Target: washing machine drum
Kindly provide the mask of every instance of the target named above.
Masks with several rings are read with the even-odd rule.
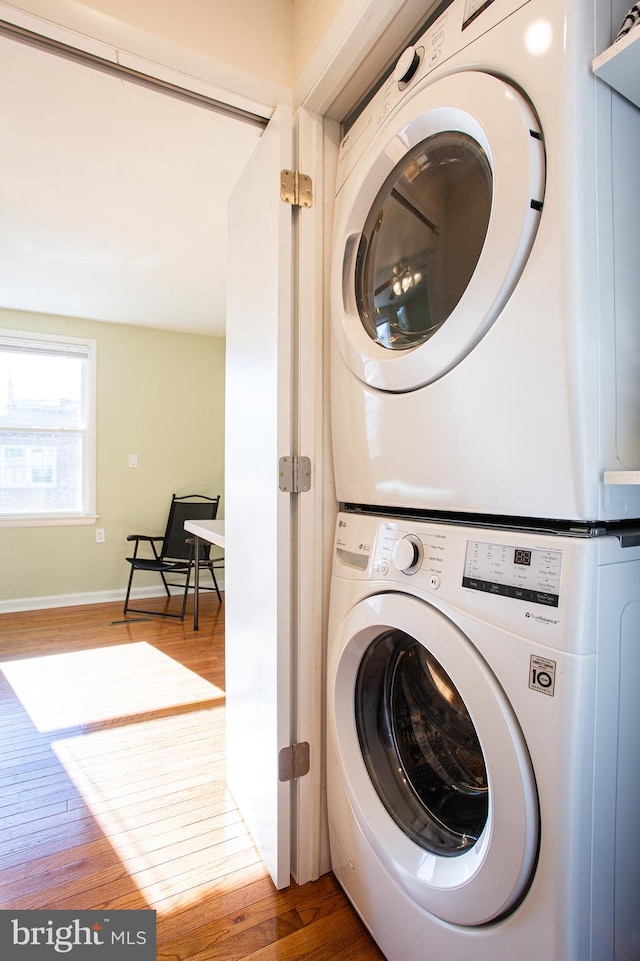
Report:
[[[336,640],[338,655],[330,661],[329,683],[333,688],[330,724],[352,810],[372,849],[395,880],[420,906],[445,922],[471,926],[486,924],[508,915],[524,897],[535,871],[539,833],[539,810],[535,780],[523,733],[498,680],[473,645],[439,610],[409,594],[385,593],[361,601],[346,615]]]
[[[369,775],[387,811],[408,837],[425,850],[444,856],[455,856],[473,847],[485,828],[488,812],[488,779],[481,746],[472,720],[454,684],[438,661],[416,640],[399,632],[385,632],[367,649],[358,673],[355,699],[358,736]]]
[[[351,170],[336,199],[336,231],[332,277],[332,308],[334,336],[348,366],[357,377],[370,386],[392,392],[410,391],[435,381],[461,362],[493,325],[513,291],[526,264],[538,228],[545,187],[544,144],[535,112],[521,93],[499,77],[470,70],[439,79],[416,93],[385,123]]]

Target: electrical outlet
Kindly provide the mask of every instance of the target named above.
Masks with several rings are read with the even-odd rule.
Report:
[[[105,543],[105,529],[101,528],[96,528],[96,543]]]
[[[137,459],[137,454],[129,454],[128,459],[128,466],[131,468],[137,468],[138,464]]]

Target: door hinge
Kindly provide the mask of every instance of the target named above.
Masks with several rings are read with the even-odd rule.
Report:
[[[295,493],[304,492],[310,490],[311,484],[311,461],[309,457],[292,455],[294,456],[284,456],[279,459],[279,490],[288,493]]]
[[[310,747],[308,742],[301,742],[279,750],[279,781],[284,782],[296,779],[305,775],[309,772],[310,766]]]
[[[281,188],[280,195],[282,200],[290,205],[308,208],[312,207],[313,203],[313,190],[311,177],[307,175],[297,172],[299,171],[281,170]]]

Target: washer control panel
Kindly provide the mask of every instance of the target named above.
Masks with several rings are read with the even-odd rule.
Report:
[[[353,588],[356,596],[397,591],[420,598],[454,619],[471,617],[493,633],[502,632],[506,644],[509,636],[525,637],[547,649],[589,655],[596,650],[599,570],[628,559],[632,548],[622,547],[617,536],[582,537],[541,531],[466,525],[436,518],[390,517],[352,510],[339,512],[336,525],[332,575],[337,597]],[[548,683],[545,666],[541,660],[534,665],[542,687]],[[531,650],[532,657],[545,659],[551,656],[539,649]]]
[[[457,527],[424,523],[406,527],[402,522],[384,521],[379,526],[377,538],[368,538],[375,546],[372,559],[372,575],[399,582],[412,576],[416,585],[433,592],[439,591],[443,586],[450,591],[461,587],[474,591],[551,608],[559,608],[562,550],[537,546],[528,536],[518,543],[516,533],[502,542],[469,537],[469,532]]]
[[[423,544],[419,537],[414,534],[408,534],[395,542],[392,553],[392,558],[394,565],[399,571],[409,574],[415,573],[420,568],[423,557]]]
[[[559,607],[561,551],[514,546],[473,540],[467,542],[462,586],[470,589],[513,598],[550,607]]]
[[[420,575],[419,580],[426,578],[428,586],[435,590],[439,587],[443,573],[447,543],[449,533],[446,528],[430,528],[423,526],[419,533],[405,531],[398,525],[384,522],[380,527],[373,572],[385,576],[391,573],[409,575]]]

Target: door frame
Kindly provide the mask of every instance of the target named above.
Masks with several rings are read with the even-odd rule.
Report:
[[[331,869],[326,806],[326,676],[328,608],[334,524],[338,509],[335,493],[329,422],[330,265],[337,159],[341,133],[340,123],[402,46],[439,3],[435,0],[425,8],[424,0],[345,0],[294,89],[294,162],[298,170],[312,177],[314,197],[312,208],[298,210],[294,218],[294,329],[296,333],[295,368],[299,400],[298,415],[293,429],[297,453],[312,457],[312,484],[310,492],[298,494],[293,531],[296,548],[292,634],[293,741],[308,741],[310,748],[310,773],[294,782],[292,801],[292,874],[298,885],[315,879]],[[313,563],[300,562],[310,557]]]

